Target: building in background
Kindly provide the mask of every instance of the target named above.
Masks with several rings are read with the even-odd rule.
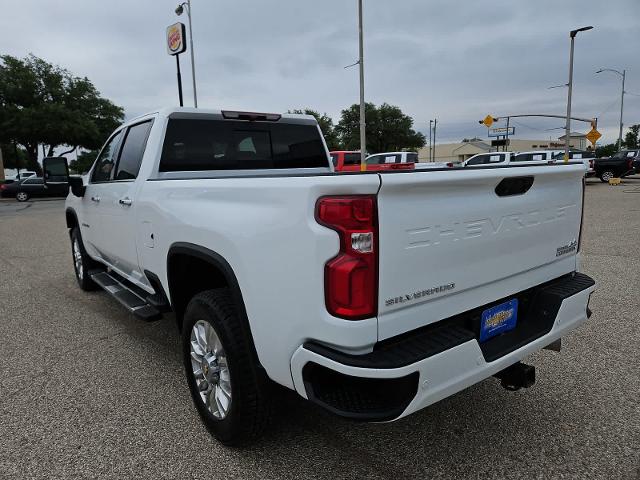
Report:
[[[436,145],[434,162],[461,162],[477,154],[497,151],[498,147],[492,147],[490,141],[476,138],[458,143],[438,144]],[[564,135],[555,140],[530,140],[510,138],[509,140],[510,144],[507,150],[513,152],[539,150],[560,150],[564,149],[564,141],[565,137]],[[570,149],[586,150],[587,146],[586,135],[575,132],[570,133]],[[419,162],[429,162],[429,147],[427,146],[419,150]],[[498,150],[502,150],[501,146]]]

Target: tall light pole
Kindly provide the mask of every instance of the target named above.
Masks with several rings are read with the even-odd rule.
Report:
[[[434,161],[432,157],[432,146],[433,146],[432,142],[433,120],[429,120],[429,161],[432,162]]]
[[[588,26],[570,31],[570,54],[569,71],[568,92],[567,109],[565,133],[565,150],[564,161],[568,163],[570,144],[570,132],[571,110],[572,93],[573,73],[574,45],[575,38],[578,32],[586,31],[592,29],[594,26]]]
[[[183,12],[186,6],[189,26],[189,33],[190,53],[191,61],[192,79],[193,89],[194,107],[198,108],[197,101],[196,78],[195,72],[194,51],[193,47],[192,26],[191,5],[190,0],[185,1],[187,2],[183,2],[176,7],[175,12],[179,17]]]
[[[362,0],[358,0],[359,16],[359,66],[360,88],[360,146],[361,160],[360,171],[366,171],[366,130],[365,107],[364,84],[364,58],[363,35],[363,23]]]
[[[622,147],[623,120],[623,109],[624,105],[625,85],[626,71],[624,68],[622,72],[617,70],[608,68],[604,68],[595,72],[599,73],[607,71],[613,72],[621,76],[622,80],[621,104],[620,111],[619,137],[618,140],[618,149],[620,150]]]

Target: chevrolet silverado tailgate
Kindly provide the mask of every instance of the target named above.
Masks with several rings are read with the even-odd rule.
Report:
[[[508,296],[575,270],[577,245],[581,219],[584,166],[580,163],[518,167],[460,169],[381,174],[381,186],[378,197],[379,225],[379,339],[388,338]]]

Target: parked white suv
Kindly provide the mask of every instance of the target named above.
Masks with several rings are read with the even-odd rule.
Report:
[[[491,152],[487,153],[477,154],[464,161],[461,166],[466,167],[470,167],[492,165],[505,165],[509,163],[515,154],[511,152]]]
[[[554,156],[565,151],[561,150],[540,150],[538,151],[532,151],[518,152],[509,160],[513,163],[521,163],[525,162],[530,163],[535,163],[550,162],[554,161]]]
[[[386,153],[381,153],[369,155],[366,159],[367,165],[388,164],[397,163],[418,163],[418,153],[414,152],[384,152]]]
[[[117,129],[100,152],[85,183],[81,177],[67,177],[66,159],[44,159],[45,181],[69,181],[73,190],[65,205],[77,284],[85,290],[101,287],[138,317],[150,320],[172,310],[181,335],[186,378],[197,410],[210,431],[224,444],[244,444],[266,428],[273,408],[275,382],[338,415],[362,421],[383,421],[399,419],[493,375],[509,390],[533,385],[535,369],[520,362],[524,357],[551,344],[557,346],[560,337],[587,320],[594,281],[578,271],[583,198],[582,165],[573,163],[500,169],[484,168],[343,173],[331,171],[329,154],[314,117],[171,107],[139,117]]]

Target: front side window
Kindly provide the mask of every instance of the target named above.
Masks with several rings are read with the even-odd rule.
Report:
[[[418,163],[419,161],[418,153],[412,152],[407,154],[407,162],[410,163]]]
[[[292,124],[273,122],[251,122],[234,120],[184,119],[170,119],[167,127],[159,170],[163,172],[170,171],[188,171],[256,169],[305,168],[328,167],[328,161],[323,141],[316,125]]]
[[[151,127],[153,121],[149,121],[134,125],[128,128],[123,144],[118,162],[117,169],[115,176],[115,180],[131,180],[137,177]]]
[[[42,178],[28,178],[21,183],[24,185],[31,185],[42,184],[44,183]]]
[[[103,182],[112,180],[113,176],[117,150],[120,144],[120,139],[122,135],[122,131],[119,131],[106,143],[96,161],[91,177],[91,182]]]

